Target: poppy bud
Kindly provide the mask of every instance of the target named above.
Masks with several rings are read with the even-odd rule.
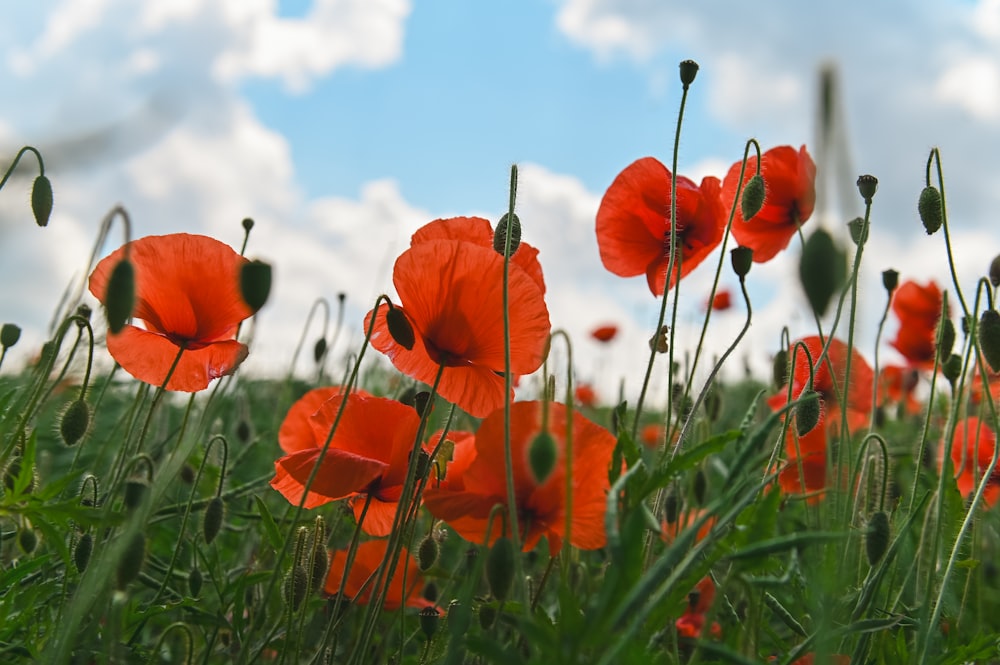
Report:
[[[14,490],[17,480],[20,475],[22,466],[21,457],[17,456],[10,461],[5,470],[3,476],[3,483],[5,488],[9,491]],[[28,485],[24,490],[25,495],[33,492],[36,486],[37,482],[34,472],[32,477],[29,481]]]
[[[18,545],[25,554],[31,554],[35,549],[37,545],[38,539],[33,529],[29,528],[22,528],[18,531],[17,538]]]
[[[860,217],[856,217],[848,223],[849,230],[852,240],[856,246],[862,246],[868,240],[869,223]]]
[[[316,342],[314,346],[313,352],[314,358],[314,362],[318,364],[324,358],[327,348],[327,343],[325,338],[319,338]]]
[[[142,479],[134,478],[126,481],[123,496],[123,502],[125,507],[129,510],[133,510],[139,507],[145,498],[148,487],[147,483]]]
[[[40,175],[35,178],[32,189],[31,196],[31,207],[36,222],[38,226],[43,227],[47,226],[53,206],[53,193],[51,183],[45,175]]]
[[[240,273],[240,287],[243,300],[254,312],[258,311],[267,301],[271,287],[272,279],[272,269],[270,265],[260,260],[255,260],[243,264]]]
[[[890,533],[890,526],[887,514],[883,511],[877,511],[870,518],[868,522],[868,529],[865,540],[866,553],[870,566],[874,566],[882,559],[889,545]]]
[[[240,442],[247,443],[250,439],[252,433],[250,425],[245,419],[241,419],[238,423],[236,429],[236,435]]]
[[[244,230],[248,233],[251,231],[255,224],[254,220],[248,217],[243,219],[241,223]]]
[[[941,227],[943,219],[943,208],[940,192],[936,187],[928,185],[921,191],[918,201],[918,213],[928,235],[932,235]]]
[[[514,254],[519,246],[521,238],[521,225],[518,216],[514,213],[509,224],[508,214],[506,212],[501,218],[497,225],[493,241],[493,246],[496,252],[503,256],[505,252],[506,248],[508,229],[510,234],[510,255]]]
[[[214,496],[207,505],[203,517],[202,532],[206,544],[211,544],[221,529],[224,517],[225,507],[223,500],[220,496]]]
[[[482,605],[479,609],[479,615],[478,615],[480,627],[484,630],[489,630],[493,625],[497,616],[496,608],[489,605]]]
[[[868,206],[872,203],[872,199],[877,190],[878,181],[876,177],[871,175],[860,175],[857,180],[857,184],[859,191],[865,202]]]
[[[73,446],[80,441],[86,432],[90,421],[90,414],[89,405],[82,399],[77,399],[69,404],[62,416],[60,423],[60,434],[63,441],[67,446]]]
[[[747,182],[743,191],[741,201],[741,214],[744,221],[748,221],[754,217],[760,210],[765,200],[765,184],[762,176],[756,172]]]
[[[109,330],[114,334],[118,334],[124,327],[131,316],[135,303],[135,287],[134,268],[128,259],[123,258],[116,264],[111,273],[108,281],[105,302]]]
[[[649,343],[650,350],[655,350],[657,353],[664,354],[669,351],[669,326],[663,325],[660,329],[654,336],[650,338]]]
[[[1000,286],[1000,254],[991,261],[988,274],[990,282],[994,287]]]
[[[742,280],[748,273],[752,265],[753,254],[753,250],[748,247],[739,246],[731,250],[731,264],[736,275]]]
[[[836,244],[830,233],[821,228],[815,231],[805,242],[800,260],[799,273],[802,285],[811,307],[818,316],[823,316],[835,292],[839,290],[846,278],[846,267],[844,253]]]
[[[469,629],[471,622],[471,607],[469,603],[463,603],[457,600],[453,600],[448,606],[447,617],[447,627],[452,637],[457,638],[462,637]]]
[[[73,549],[73,559],[74,565],[79,573],[83,573],[86,569],[89,563],[93,549],[93,536],[89,533],[83,533]]]
[[[426,571],[430,569],[437,560],[439,553],[439,545],[431,533],[428,533],[421,541],[418,547],[417,556],[417,562],[421,571]]]
[[[193,467],[189,464],[184,464],[181,469],[179,475],[180,480],[184,483],[189,485],[193,483],[195,478],[195,471]]]
[[[419,391],[413,397],[413,406],[418,416],[422,417],[426,414],[429,415],[433,409],[433,403],[431,400],[431,395],[429,391]]]
[[[944,319],[941,323],[940,335],[938,341],[938,358],[946,358],[951,354],[956,338],[956,333],[954,325],[950,319]]]
[[[817,425],[821,412],[819,394],[813,390],[806,390],[801,393],[800,400],[795,409],[796,431],[799,437],[806,435]]]
[[[667,524],[673,524],[678,521],[680,510],[680,499],[677,492],[674,488],[671,488],[666,495],[664,503],[664,518]]]
[[[882,279],[883,285],[890,297],[894,292],[898,285],[899,277],[898,271],[892,269],[888,269],[882,272]]]
[[[543,430],[536,435],[529,446],[529,464],[532,474],[538,485],[543,484],[549,477],[555,467],[557,454],[555,440],[548,431]]]
[[[435,604],[439,596],[438,586],[433,581],[427,581],[422,592],[423,599]]]
[[[322,590],[326,579],[329,573],[329,555],[323,542],[317,542],[312,561],[310,587],[313,591],[318,592]]]
[[[415,343],[415,335],[411,324],[402,310],[389,304],[389,308],[385,315],[387,327],[391,336],[396,343],[408,350],[412,350]]]
[[[695,501],[699,506],[704,505],[707,492],[707,477],[703,470],[699,468],[696,472],[694,478],[692,485],[692,490]]]
[[[1000,314],[994,309],[983,310],[979,324],[979,342],[984,357],[994,372],[1000,371]]]
[[[942,363],[942,373],[949,382],[954,390],[955,384],[961,373],[962,365],[962,360],[960,356],[956,354],[952,354]]]
[[[693,60],[687,59],[679,63],[680,75],[680,80],[685,88],[691,84],[695,80],[699,67],[698,63]]]
[[[508,597],[513,581],[516,554],[514,550],[513,542],[507,537],[500,537],[494,543],[488,554],[486,562],[486,575],[491,594],[499,601],[503,602]]]
[[[308,576],[303,566],[296,564],[289,570],[284,579],[283,584],[283,593],[286,604],[290,607],[292,612],[297,611],[306,595],[306,590],[308,582]]]
[[[789,368],[789,356],[787,350],[781,348],[774,356],[772,363],[772,379],[776,389],[779,389],[786,384]]]
[[[419,623],[426,640],[429,641],[433,638],[438,626],[440,614],[438,610],[432,606],[425,606],[419,613]]]
[[[199,596],[203,583],[203,576],[198,568],[194,568],[189,572],[187,581],[189,594],[192,598],[196,598]]]
[[[15,324],[7,323],[0,326],[0,347],[7,348],[14,346],[19,340],[21,333],[21,328]]]
[[[140,572],[144,561],[145,555],[146,542],[144,534],[140,533],[136,533],[129,542],[120,561],[116,570],[116,588],[123,591],[131,582],[137,578]]]

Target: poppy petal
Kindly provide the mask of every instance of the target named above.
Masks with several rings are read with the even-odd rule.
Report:
[[[364,491],[369,485],[380,477],[388,465],[383,462],[334,448],[329,448],[310,489],[305,506],[309,508],[347,497],[354,493]],[[320,449],[296,452],[285,456],[275,462],[276,475],[270,485],[282,494],[290,503],[297,505],[302,498],[306,484],[320,455]]]

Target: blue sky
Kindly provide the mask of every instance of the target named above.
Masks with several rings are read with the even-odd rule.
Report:
[[[49,228],[34,228],[27,204],[30,178],[17,178],[0,193],[0,280],[18,287],[0,289],[0,319],[23,326],[22,363],[42,343],[53,308],[69,282],[81,279],[100,217],[119,201],[132,212],[136,235],[197,231],[237,245],[243,216],[258,220],[248,252],[275,264],[274,298],[262,312],[247,372],[271,372],[286,367],[312,301],[348,292],[347,328],[336,352],[357,347],[361,319],[378,293],[391,291],[391,265],[415,228],[439,216],[481,214],[496,219],[505,208],[508,168],[516,161],[521,170],[518,211],[545,269],[552,323],[575,336],[580,379],[597,379],[598,370],[626,376],[628,391],[639,380],[657,307],[642,278],[627,280],[608,274],[601,266],[592,228],[601,195],[620,170],[645,154],[669,163],[680,93],[677,62],[693,57],[702,67],[690,93],[679,162],[682,175],[723,175],[752,136],[766,148],[783,144],[814,146],[818,68],[831,62],[838,72],[846,174],[834,183],[832,165],[820,164],[826,203],[805,228],[824,225],[846,242],[845,221],[861,211],[852,180],[862,172],[879,176],[870,254],[863,266],[859,337],[870,357],[883,300],[879,274],[892,266],[906,279],[950,281],[940,237],[925,237],[914,212],[929,148],[941,146],[960,278],[968,290],[1000,249],[996,223],[1000,176],[1000,0],[808,3],[647,0],[517,0],[509,3],[432,0],[145,0],[53,0],[13,4],[0,28],[0,158],[9,159],[24,142],[38,145],[48,162],[57,202]],[[807,332],[793,246],[775,261],[755,267],[749,280],[755,315],[744,360],[763,370],[785,323],[797,334]],[[678,342],[687,348],[696,334],[717,254],[683,281]],[[709,332],[709,350],[720,353],[743,321],[741,306],[716,318]],[[622,338],[601,350],[587,338],[588,330],[608,320],[623,326]],[[722,285],[736,286],[725,267]]]

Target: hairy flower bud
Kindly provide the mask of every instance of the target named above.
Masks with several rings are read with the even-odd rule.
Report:
[[[53,206],[53,193],[51,183],[46,175],[40,175],[35,178],[32,188],[31,195],[31,206],[34,218],[38,226],[43,227],[47,226]]]
[[[743,191],[741,201],[741,214],[744,222],[751,220],[759,211],[762,207],[765,199],[765,183],[763,178],[758,172],[748,180]]]
[[[940,191],[935,186],[925,186],[920,194],[918,201],[918,213],[928,235],[932,235],[941,227],[943,220],[943,209]]]
[[[883,511],[878,511],[873,514],[868,521],[868,529],[865,538],[866,554],[870,565],[875,566],[882,558],[888,548],[890,537],[890,526],[887,514]]]
[[[518,217],[515,213],[511,218],[506,212],[498,222],[494,235],[493,242],[493,246],[496,252],[503,256],[506,250],[507,237],[509,228],[510,240],[510,244],[509,255],[513,255],[518,248],[521,240],[521,225]]]
[[[82,399],[78,399],[70,403],[62,415],[60,423],[60,435],[65,445],[72,447],[78,443],[84,436],[90,424],[90,406]]]
[[[20,338],[21,332],[21,328],[15,324],[9,323],[4,323],[0,329],[0,347],[7,348],[14,346]]]
[[[89,532],[81,535],[73,550],[73,559],[74,565],[79,573],[83,573],[86,569],[89,563],[93,549],[93,537]]]
[[[116,586],[117,590],[123,590],[140,575],[146,552],[146,538],[141,532],[135,534],[130,540],[116,569]]]
[[[1000,371],[1000,314],[994,309],[983,310],[980,320],[978,332],[980,345],[983,355],[987,362],[994,372]]]
[[[428,533],[419,544],[417,552],[417,562],[420,570],[425,572],[431,568],[437,560],[439,553],[439,544],[432,534]]]
[[[415,334],[412,326],[403,311],[389,303],[385,318],[387,327],[391,336],[396,343],[408,350],[412,350],[415,343]]]
[[[192,598],[197,598],[199,595],[203,585],[203,575],[198,568],[194,568],[188,573],[187,584],[189,593]]]
[[[533,476],[539,485],[543,484],[549,477],[555,467],[557,455],[555,440],[548,431],[543,430],[536,435],[530,444],[528,453],[529,459],[529,466]]]
[[[120,333],[131,316],[135,303],[136,297],[134,269],[132,264],[127,258],[123,258],[114,266],[108,280],[105,302],[109,331],[114,334]]]
[[[806,390],[801,393],[799,402],[795,409],[796,432],[800,437],[810,432],[817,424],[819,420],[821,409],[819,395],[815,390]]]
[[[506,537],[500,537],[493,544],[488,554],[486,562],[486,576],[492,596],[502,602],[507,598],[511,589],[514,576],[516,555],[512,541]]]
[[[272,282],[272,269],[270,265],[260,260],[255,260],[243,264],[240,271],[240,287],[243,300],[254,312],[258,311],[266,302],[269,296]]]
[[[297,611],[306,596],[306,592],[308,583],[308,576],[304,567],[297,563],[289,570],[284,579],[283,584],[283,593],[286,604],[290,607],[292,612]]]
[[[816,314],[820,316],[824,315],[835,292],[839,290],[846,279],[847,267],[844,252],[836,244],[830,233],[821,228],[812,233],[805,241],[800,261],[799,272],[801,282],[810,305]]]
[[[202,532],[206,544],[211,544],[220,531],[224,520],[225,506],[223,499],[219,496],[214,496],[207,505],[203,517]]]

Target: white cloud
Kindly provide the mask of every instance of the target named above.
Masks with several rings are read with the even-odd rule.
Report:
[[[934,88],[935,96],[941,102],[958,106],[979,120],[994,123],[1000,121],[1000,66],[995,57],[985,56],[970,56],[952,64],[939,77]]]

